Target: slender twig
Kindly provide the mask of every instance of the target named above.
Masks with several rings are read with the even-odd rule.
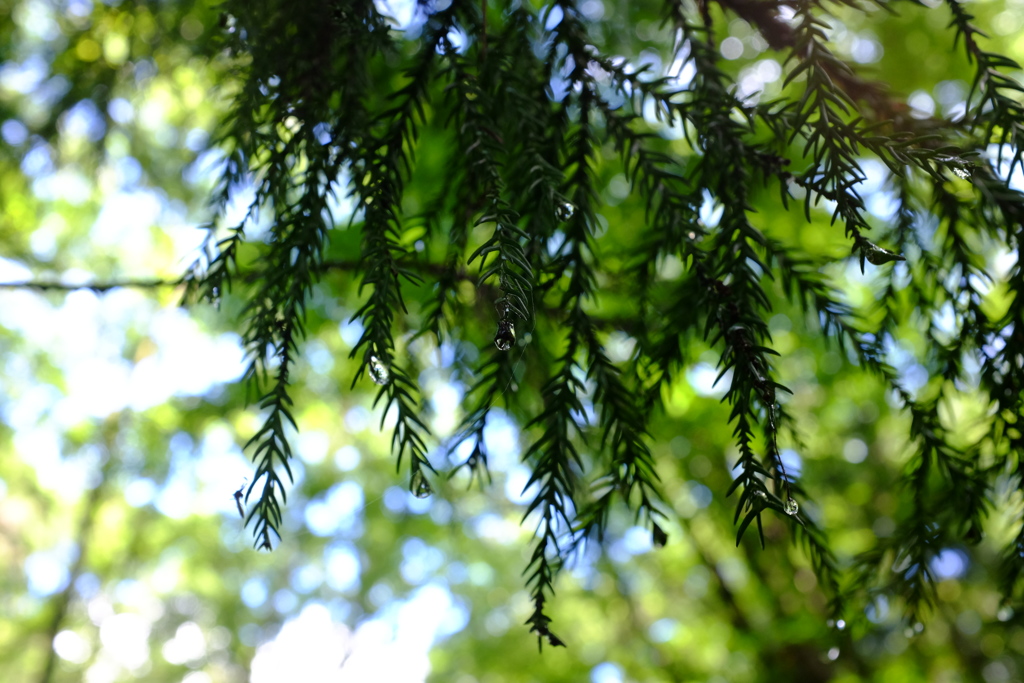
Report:
[[[89,290],[100,293],[120,288],[145,289],[156,289],[164,287],[176,287],[183,284],[183,277],[172,280],[153,278],[151,279],[130,279],[76,284],[33,280],[27,280],[7,282],[0,282],[0,289],[15,290],[58,291],[66,292],[84,290]],[[333,260],[321,263],[318,272],[334,271],[358,271],[364,266],[358,261]],[[447,268],[443,265],[423,262],[409,262],[409,269],[422,274],[440,275]],[[265,270],[239,271],[237,276],[241,281],[256,282],[265,279],[267,275]],[[459,269],[453,276],[460,281],[475,281],[476,277],[472,275],[465,269]]]
[[[0,289],[48,291],[67,291],[90,290],[96,292],[104,292],[119,288],[152,289],[164,287],[175,287],[182,284],[182,277],[172,280],[156,279],[118,280],[101,283],[85,283],[77,284],[28,280],[9,282],[0,282]]]

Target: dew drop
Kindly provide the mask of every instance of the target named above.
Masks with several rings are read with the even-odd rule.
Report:
[[[421,470],[416,470],[413,474],[410,483],[410,490],[415,497],[422,499],[429,497],[433,491],[426,479]]]
[[[828,652],[828,658],[830,661],[834,661],[839,658],[840,651],[838,647],[832,647]]]
[[[846,626],[846,624],[845,620],[841,619],[839,619],[836,623],[836,628],[839,630],[844,630]]]
[[[387,366],[375,356],[371,355],[369,358],[369,373],[373,382],[379,385],[386,385],[390,380],[390,374]]]
[[[759,490],[755,490],[752,495],[758,498],[763,500],[767,500],[767,494],[763,491]]]
[[[797,514],[799,510],[799,505],[794,499],[790,498],[785,502],[785,511],[787,515],[793,516]]]
[[[515,330],[512,322],[508,320],[503,320],[499,322],[497,332],[494,341],[498,350],[503,351],[508,351],[512,347],[516,340]]]
[[[574,215],[576,207],[571,202],[562,202],[556,206],[556,217],[560,222],[568,221]]]

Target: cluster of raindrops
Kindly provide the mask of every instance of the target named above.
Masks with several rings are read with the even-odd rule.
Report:
[[[799,511],[799,504],[793,498],[789,497],[784,504],[784,510],[788,515],[793,516],[797,515]],[[767,501],[768,497],[767,492],[758,489],[753,491],[752,496],[762,501]]]
[[[425,476],[420,469],[416,469],[411,478],[410,483],[410,492],[417,498],[424,499],[430,496],[433,492]]]
[[[970,180],[972,173],[972,164],[963,158],[955,155],[936,155],[936,160],[940,162],[944,162],[958,177],[965,180]]]
[[[368,370],[371,378],[374,383],[382,386],[387,384],[390,380],[390,373],[387,365],[374,355],[369,356]]]

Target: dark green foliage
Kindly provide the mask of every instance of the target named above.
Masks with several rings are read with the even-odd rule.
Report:
[[[560,646],[547,609],[558,571],[586,539],[601,539],[615,506],[625,506],[662,547],[671,513],[662,497],[652,443],[672,434],[648,432],[674,384],[702,346],[714,348],[738,457],[732,470],[738,545],[751,525],[765,546],[765,517],[785,520],[806,555],[836,619],[880,593],[900,598],[915,621],[934,598],[933,558],[945,548],[980,540],[997,479],[1024,486],[1024,440],[1020,423],[1024,385],[1024,273],[1015,262],[995,302],[992,257],[999,249],[1018,250],[1024,222],[1024,197],[1006,179],[1023,165],[1021,86],[1006,74],[1018,65],[983,49],[971,16],[954,0],[932,11],[952,14],[950,40],[962,46],[977,72],[962,118],[913,117],[905,102],[857,72],[831,46],[829,11],[860,12],[808,0],[785,5],[734,0],[710,4],[663,3],[664,30],[676,38],[661,54],[691,69],[689,82],[650,73],[607,51],[596,26],[569,0],[542,5],[454,1],[418,5],[423,20],[416,36],[400,36],[371,2],[227,2],[226,46],[238,63],[240,88],[220,142],[230,154],[215,200],[221,210],[243,180],[257,184],[249,218],[220,239],[212,228],[207,257],[190,272],[191,293],[214,302],[230,287],[247,300],[243,335],[252,361],[246,379],[265,411],[263,426],[249,443],[258,471],[248,492],[259,495],[250,517],[258,545],[269,548],[280,526],[288,461],[289,372],[304,331],[306,303],[329,269],[324,256],[349,220],[362,232],[361,251],[342,255],[361,278],[360,302],[349,302],[364,331],[353,352],[364,370],[389,372],[377,398],[396,417],[392,445],[400,467],[407,455],[412,488],[428,493],[424,470],[434,471],[410,338],[457,341],[467,328],[495,330],[498,342],[458,368],[470,379],[465,414],[447,452],[469,440],[472,454],[461,464],[483,483],[490,477],[483,435],[490,411],[501,404],[526,426],[533,497],[524,518],[538,529],[525,574],[534,609],[527,623],[539,638]],[[903,506],[895,530],[849,568],[836,561],[808,492],[785,466],[779,442],[799,444],[799,430],[777,370],[769,319],[786,298],[861,368],[878,376],[911,418]],[[778,101],[758,103],[742,98],[719,50],[719,17],[744,17],[777,53],[786,73]],[[601,212],[609,164],[623,173],[642,212],[625,247],[604,234]],[[886,168],[897,212],[888,226],[869,217],[860,188],[868,159]],[[885,283],[872,306],[853,306],[828,265],[845,258],[863,274],[868,263]],[[757,217],[769,193],[813,230],[838,233],[814,244],[844,244],[840,250],[813,247]],[[890,361],[908,327],[921,334],[916,360],[932,379],[917,388]],[[1004,590],[1008,598],[1021,591],[1024,527],[1005,551]],[[975,439],[945,406],[961,395],[982,403],[983,434]],[[406,209],[408,181],[442,169],[426,209],[412,217]],[[444,142],[445,156],[417,164],[421,135]],[[608,350],[610,333],[627,334],[634,343],[625,360]],[[272,216],[270,231],[259,241],[245,232],[264,210]],[[334,215],[335,196],[351,195],[353,215]],[[682,132],[686,144],[672,145],[658,122]],[[678,275],[662,274],[671,258],[683,265]],[[701,218],[706,205],[721,209],[714,222]],[[949,309],[955,329],[936,322]]]

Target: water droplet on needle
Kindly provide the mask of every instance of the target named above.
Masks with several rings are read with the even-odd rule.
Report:
[[[373,382],[379,385],[386,385],[390,379],[390,374],[386,365],[374,355],[369,356],[369,373]]]
[[[786,502],[784,507],[786,514],[792,516],[796,515],[799,511],[799,504],[793,498],[789,498]]]
[[[410,490],[415,497],[422,499],[429,497],[433,491],[422,472],[423,471],[417,469],[413,474],[410,483]]]
[[[510,350],[516,340],[514,325],[510,320],[501,320],[498,324],[498,328],[494,342],[498,350],[502,351],[506,351]]]
[[[574,214],[576,208],[571,202],[563,202],[555,206],[557,207],[555,213],[557,219],[562,222],[570,220]]]

